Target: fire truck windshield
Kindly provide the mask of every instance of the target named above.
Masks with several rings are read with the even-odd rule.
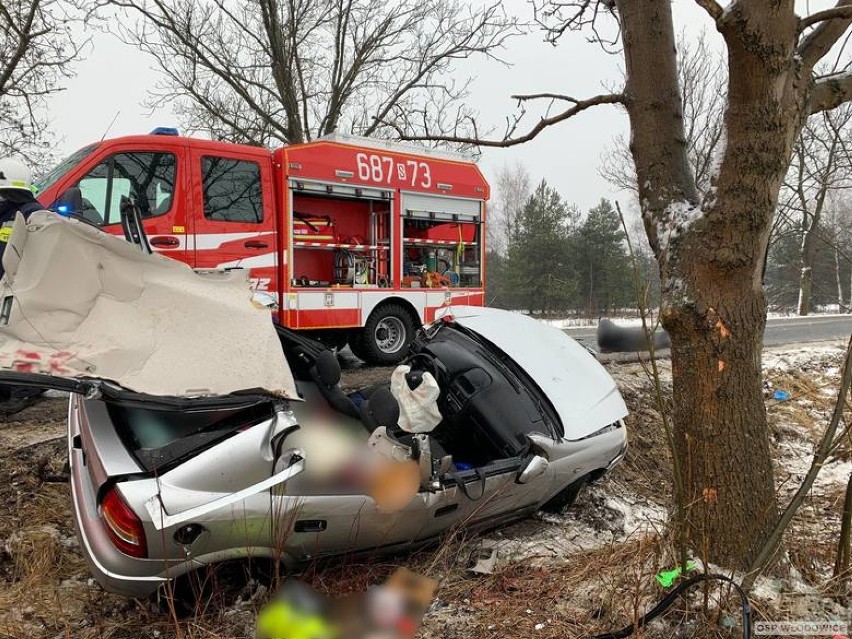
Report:
[[[37,179],[34,183],[37,193],[41,193],[57,182],[81,161],[97,149],[98,144],[92,144],[78,150],[69,156],[45,174]]]

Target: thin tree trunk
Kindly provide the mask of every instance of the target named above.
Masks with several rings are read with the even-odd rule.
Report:
[[[802,231],[802,240],[799,257],[801,266],[797,310],[798,316],[806,316],[810,313],[813,270],[814,235],[819,216],[818,211],[808,212],[808,203],[801,182],[799,188],[800,201],[803,208]],[[801,171],[804,165],[804,159],[800,157]],[[799,154],[804,155],[803,150]]]
[[[841,580],[842,583],[848,583],[850,579],[849,571],[852,566],[852,473],[850,475],[846,490],[836,557],[833,576]]]
[[[797,308],[797,314],[800,316],[806,316],[810,314],[811,295],[813,272],[812,262],[808,263],[803,262],[803,264],[800,275],[799,294]]]
[[[838,312],[843,312],[843,310],[846,306],[844,298],[844,293],[842,283],[841,271],[840,252],[839,248],[835,245],[834,255],[835,259],[835,270],[838,299]],[[839,242],[839,238],[835,238],[835,243]]]

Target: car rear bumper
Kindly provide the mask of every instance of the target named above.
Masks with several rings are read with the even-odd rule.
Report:
[[[79,440],[79,426],[73,408],[74,397],[72,396],[68,420],[68,448],[74,521],[82,553],[94,577],[106,591],[127,596],[142,598],[153,594],[169,579],[192,570],[199,566],[195,562],[187,561],[176,562],[151,559],[140,559],[128,556],[115,547],[107,534],[98,511],[95,490],[86,468],[84,451],[75,445]]]

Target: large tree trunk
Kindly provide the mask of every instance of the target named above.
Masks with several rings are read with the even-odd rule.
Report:
[[[760,549],[778,516],[763,395],[760,363],[766,310],[764,294],[754,284],[754,268],[720,269],[702,260],[694,266],[684,264],[672,265],[670,276],[690,281],[692,291],[701,290],[686,303],[669,295],[664,303],[663,322],[671,337],[674,386],[674,415],[676,452],[682,468],[688,468],[684,478],[687,531],[693,550],[707,561],[743,569]]]
[[[681,502],[686,505],[685,530],[692,549],[708,561],[738,569],[746,569],[767,540],[778,515],[762,386],[761,355],[766,309],[761,275],[780,186],[788,167],[794,141],[804,121],[806,79],[794,72],[794,47],[797,24],[790,6],[768,2],[734,3],[719,23],[729,49],[729,105],[725,117],[726,132],[713,192],[700,202],[686,156],[674,53],[675,42],[669,0],[619,0],[627,73],[626,104],[633,134],[631,148],[636,165],[645,226],[660,267],[662,290],[662,321],[672,340],[675,457],[681,470]]]

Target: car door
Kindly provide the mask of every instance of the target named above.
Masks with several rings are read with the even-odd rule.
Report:
[[[295,497],[280,493],[276,497],[277,526],[283,531],[288,554],[298,560],[302,560],[334,555],[367,552],[379,549],[402,549],[411,545],[422,536],[422,530],[428,521],[428,512],[425,494],[417,494],[403,509],[393,512],[383,512],[371,497],[359,494],[341,495],[307,495]]]
[[[267,151],[250,152],[238,149],[226,149],[218,146],[209,148],[203,146],[191,149],[194,213],[191,220],[193,260],[196,268],[244,268],[249,270],[252,284],[255,289],[267,291],[277,290],[278,253],[275,232],[275,215],[271,160]]]
[[[77,180],[58,198],[56,208],[62,213],[78,217],[112,234],[122,235],[120,208],[123,197],[133,198],[138,205],[151,248],[172,258],[188,262],[186,235],[186,209],[184,205],[186,188],[185,170],[175,148],[162,149],[140,146],[117,150],[102,159]]]
[[[450,473],[444,477],[440,490],[426,496],[428,525],[421,531],[422,538],[427,539],[439,535],[450,527],[461,524],[467,527],[490,526],[523,516],[533,511],[548,489],[553,474],[548,471],[528,483],[518,483],[519,474],[527,460],[514,458],[494,461],[481,468]]]

